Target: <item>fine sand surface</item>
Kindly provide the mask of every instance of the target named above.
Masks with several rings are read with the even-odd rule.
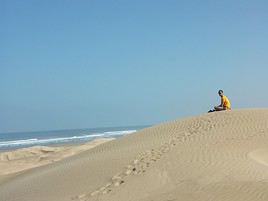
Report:
[[[63,159],[90,149],[99,145],[106,142],[113,140],[115,138],[99,138],[89,142],[81,144],[70,145],[54,146],[33,146],[28,148],[24,148],[8,151],[0,152],[0,180],[4,175],[6,177],[11,174],[18,173],[33,168],[49,164]]]
[[[56,162],[40,167],[31,169],[11,178],[0,181],[0,201],[7,201],[132,201],[268,201],[268,109],[247,109],[213,113],[190,118],[176,120],[151,127],[140,131],[100,145],[88,150]]]

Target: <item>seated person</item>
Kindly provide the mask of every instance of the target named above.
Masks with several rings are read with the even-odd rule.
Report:
[[[231,105],[229,99],[223,94],[223,90],[219,90],[218,93],[221,98],[221,104],[217,106],[214,107],[214,110],[210,110],[209,112],[220,111],[226,110],[230,110],[231,109]]]

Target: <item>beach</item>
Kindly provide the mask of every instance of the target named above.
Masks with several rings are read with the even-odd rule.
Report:
[[[217,112],[186,118],[182,118],[152,126],[114,140],[110,139],[96,142],[90,145],[85,144],[53,147],[42,146],[20,149],[15,153],[1,155],[1,163],[6,162],[10,166],[1,166],[0,171],[0,201],[145,201],[268,201],[268,109],[239,109],[229,111]],[[25,169],[14,168],[23,165],[23,157],[27,159],[28,165]],[[32,165],[39,161],[40,166]],[[43,161],[49,161],[43,165]]]
[[[95,147],[101,144],[115,139],[113,138],[97,138],[97,139],[90,141],[86,143],[72,144],[65,144],[45,146],[35,146],[13,150],[0,152],[0,177],[8,175],[17,173],[18,174],[29,169],[35,168],[41,166],[49,164],[80,153]]]

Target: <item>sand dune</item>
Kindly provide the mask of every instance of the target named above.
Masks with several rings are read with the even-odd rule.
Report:
[[[69,145],[55,146],[51,147],[47,146],[36,146],[14,150],[10,151],[0,152],[0,176],[16,173],[27,170],[33,168],[49,164],[77,154],[90,149],[103,143],[113,140],[115,138],[100,138],[83,144]]]
[[[249,109],[247,110],[237,110],[207,114],[191,118],[177,120],[158,125],[98,146],[92,149],[51,164],[29,170],[0,184],[0,201],[83,201],[87,200],[92,201],[198,201],[268,201],[268,109]]]

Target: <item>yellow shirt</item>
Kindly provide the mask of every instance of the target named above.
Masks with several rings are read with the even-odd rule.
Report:
[[[231,105],[230,102],[226,96],[223,96],[221,99],[223,106],[224,107],[228,108],[226,109],[231,109]]]

